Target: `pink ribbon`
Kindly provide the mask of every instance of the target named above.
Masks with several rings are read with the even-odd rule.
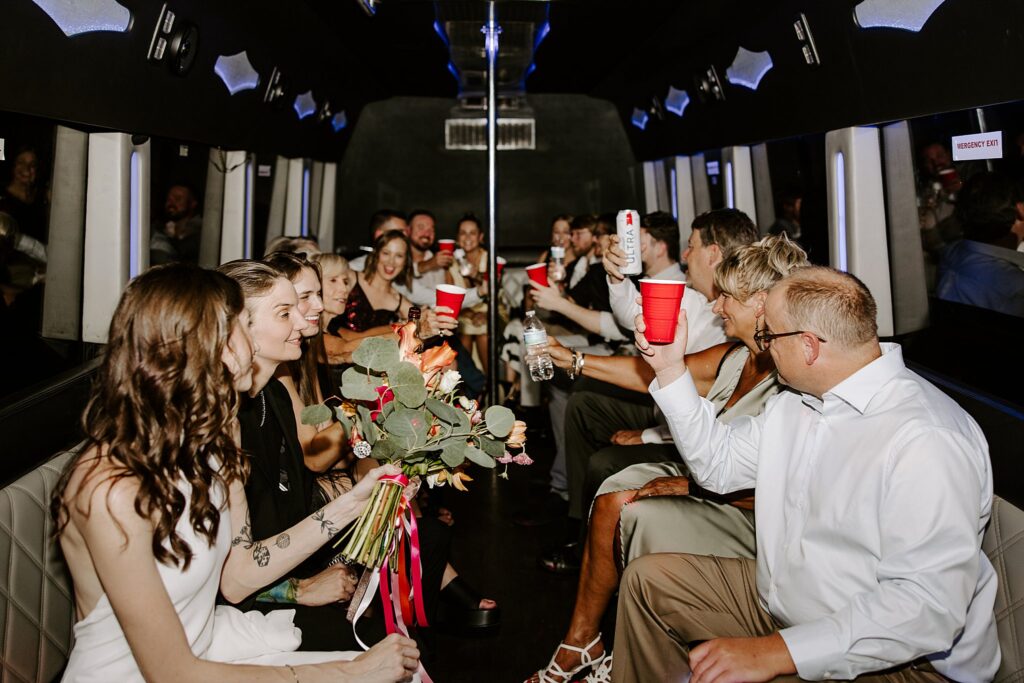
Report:
[[[422,627],[428,626],[423,599],[421,554],[418,529],[413,512],[403,496],[394,524],[398,527],[391,546],[379,571],[379,585],[387,634],[399,633],[406,637],[410,635],[407,627],[415,625]],[[412,585],[407,583],[403,531],[408,535],[411,560]],[[404,488],[409,485],[409,479],[403,474],[381,476],[380,481],[398,484]],[[396,548],[397,543],[399,571],[392,570],[388,559]],[[418,672],[423,683],[434,683],[420,663]],[[408,605],[410,592],[415,611],[413,615]]]

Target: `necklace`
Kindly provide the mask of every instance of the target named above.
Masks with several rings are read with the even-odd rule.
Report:
[[[261,401],[261,419],[259,425],[261,428],[264,426],[266,417],[266,401],[264,393],[262,389],[259,394]]]

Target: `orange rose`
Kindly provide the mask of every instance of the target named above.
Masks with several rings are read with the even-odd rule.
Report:
[[[426,373],[439,370],[447,367],[456,359],[456,353],[446,342],[439,346],[433,347],[428,349],[421,354],[420,361],[420,368],[421,372]]]
[[[411,320],[400,327],[396,326],[396,331],[399,337],[399,351],[401,360],[410,362],[418,366],[420,362],[420,358],[416,350],[421,346],[421,342],[416,335],[416,322]]]

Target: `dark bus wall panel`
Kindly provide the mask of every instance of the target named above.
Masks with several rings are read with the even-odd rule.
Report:
[[[436,98],[393,98],[366,106],[339,170],[339,191],[336,233],[338,245],[351,249],[369,243],[368,219],[378,208],[394,208],[409,211],[422,206],[438,216],[438,237],[455,238],[458,218],[471,211],[484,221],[487,215],[487,154],[479,150],[445,150],[445,120],[451,113],[453,100]],[[536,122],[536,149],[499,151],[498,219],[499,241],[503,248],[544,244],[549,240],[551,218],[558,213],[603,212],[630,207],[642,209],[631,171],[633,156],[615,109],[609,102],[580,95],[537,95],[526,98]]]

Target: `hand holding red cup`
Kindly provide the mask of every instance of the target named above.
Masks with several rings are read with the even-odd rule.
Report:
[[[446,307],[452,311],[452,315],[438,313],[439,317],[446,317],[457,318],[461,309],[466,292],[464,288],[453,285],[443,284],[438,284],[436,290],[436,305]]]
[[[685,282],[671,280],[641,279],[640,290],[642,301],[642,314],[646,329],[644,334],[648,342],[655,344],[668,344],[673,342],[679,317],[679,311],[685,288]]]
[[[546,263],[539,263],[527,267],[525,269],[530,280],[544,287],[548,287],[549,285],[547,269],[548,267]]]

